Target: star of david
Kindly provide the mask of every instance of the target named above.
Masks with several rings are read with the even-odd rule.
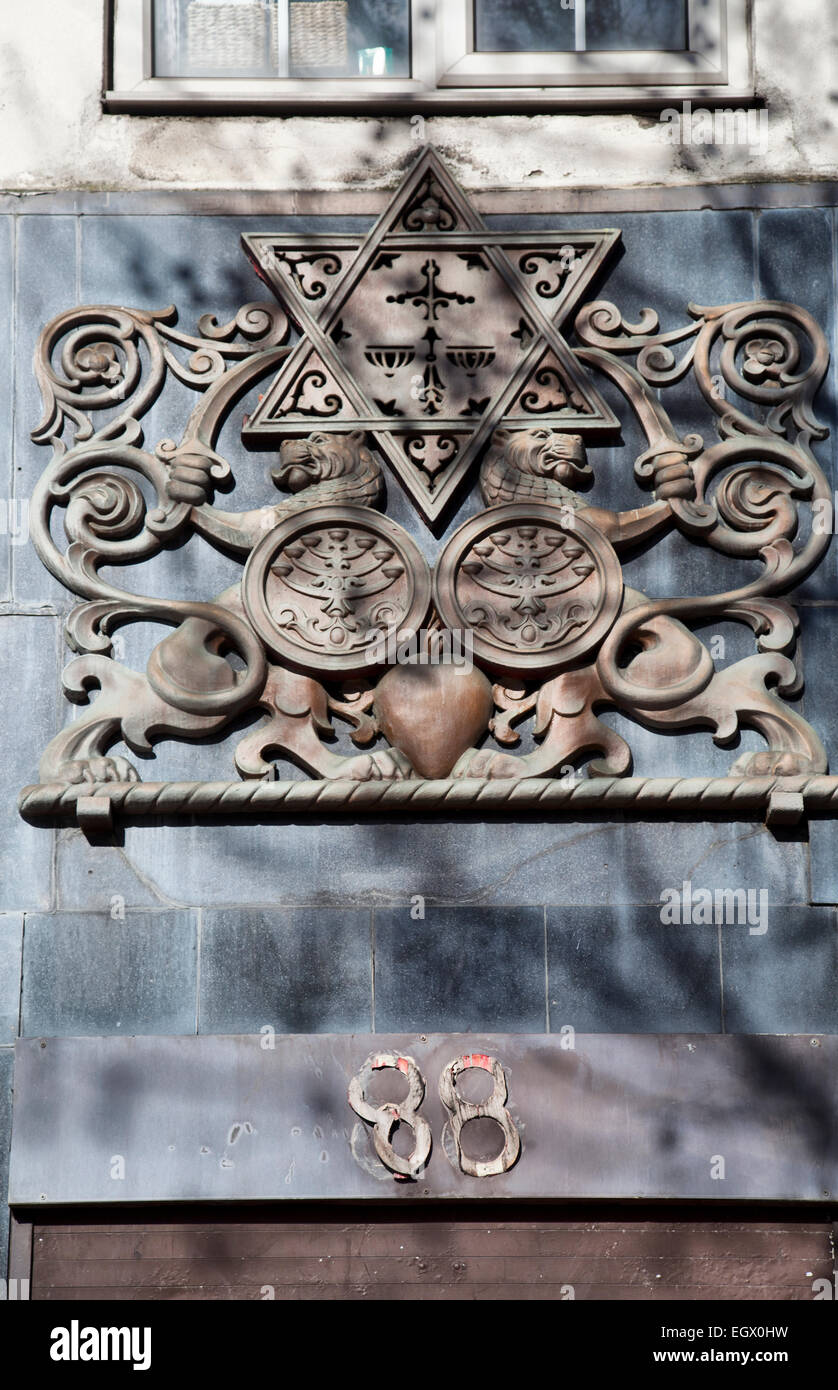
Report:
[[[419,157],[385,212],[366,236],[244,234],[242,242],[260,277],[271,287],[301,334],[242,433],[247,445],[265,447],[312,430],[366,430],[430,526],[437,522],[497,426],[528,427],[544,422],[584,437],[617,428],[617,421],[565,339],[562,328],[618,240],[618,230],[510,232],[489,230],[431,148]]]

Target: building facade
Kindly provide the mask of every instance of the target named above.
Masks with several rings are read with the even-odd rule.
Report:
[[[130,1261],[93,1229],[103,1214],[140,1241],[139,1281],[179,1284],[188,1297],[385,1296],[532,1297],[698,1296],[812,1298],[833,1273],[838,952],[833,634],[838,608],[835,547],[838,96],[834,18],[815,3],[710,6],[703,40],[687,5],[683,44],[651,5],[547,7],[574,31],[551,51],[494,5],[419,7],[351,5],[337,34],[344,68],[300,58],[310,10],[346,12],[340,5],[161,5],[38,0],[5,18],[0,287],[6,305],[0,399],[8,443],[1,543],[5,661],[0,976],[0,1256],[38,1297],[101,1291],[91,1262],[108,1259],[112,1289],[132,1288]],[[367,527],[355,553],[397,568],[396,616],[380,632],[439,629],[465,644],[440,665],[408,653],[344,661],[281,617],[303,592],[301,630],[323,612],[293,567],[315,502],[321,529]],[[529,526],[541,528],[534,584],[489,628],[484,565],[516,585]],[[503,1140],[462,1141],[477,1095],[457,1076],[493,1072],[488,1120]],[[256,23],[256,49],[223,68],[200,36],[235,20],[225,43],[245,43],[241,9]],[[382,1273],[371,1276],[335,1232],[376,1224]],[[556,545],[598,616],[557,605]],[[95,452],[119,478],[145,450],[143,485],[108,493]],[[238,697],[266,650],[279,694]],[[600,646],[618,623],[628,635],[605,673]],[[490,1210],[499,1238],[480,1247],[470,1221]],[[719,495],[708,455],[741,470]],[[407,1145],[375,1110],[398,1101]],[[722,602],[764,571],[777,582]],[[214,1273],[202,1284],[193,1264],[206,1247]],[[403,1071],[406,1099],[376,1075]],[[330,631],[358,616],[351,593]],[[109,687],[104,662],[136,674]],[[166,1264],[153,1235],[174,1231]],[[550,486],[510,485],[513,470]]]

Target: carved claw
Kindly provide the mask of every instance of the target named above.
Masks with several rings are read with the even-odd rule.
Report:
[[[128,760],[119,756],[114,757],[98,757],[69,761],[61,765],[59,772],[60,779],[72,785],[85,783],[94,784],[112,782],[137,782],[141,780],[138,772]]]
[[[519,778],[526,775],[521,758],[489,748],[480,750],[476,749],[469,749],[459,758],[450,775],[454,779],[471,778],[482,779]]]
[[[768,749],[745,754],[740,757],[730,770],[730,777],[790,776],[817,773],[822,770],[810,758],[800,753],[774,749]]]
[[[346,760],[340,771],[340,776],[359,781],[395,780],[409,780],[417,776],[408,758],[401,750],[395,748],[381,749],[375,753],[363,754]]]
[[[176,502],[199,506],[212,501],[214,493],[214,485],[211,473],[212,461],[197,454],[185,454],[176,458],[170,468],[167,490],[171,499]]]

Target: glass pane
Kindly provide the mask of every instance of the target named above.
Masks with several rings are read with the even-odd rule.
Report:
[[[573,8],[560,0],[529,0],[525,3],[514,4],[507,0],[475,0],[475,47],[477,51],[500,52],[538,52],[575,50],[575,17]]]
[[[516,5],[507,0],[475,0],[475,47],[478,51],[525,52],[572,51],[576,48],[577,14],[586,36],[585,47],[591,50],[683,50],[687,48],[687,0],[530,0]]]
[[[204,77],[286,77],[310,79],[410,76],[410,0],[154,0],[155,76]]]
[[[681,51],[687,49],[687,0],[585,0],[586,30],[586,48],[590,50],[660,50]]]

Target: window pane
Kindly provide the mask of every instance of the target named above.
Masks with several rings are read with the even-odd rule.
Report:
[[[580,36],[585,33],[585,48],[592,50],[683,50],[687,48],[687,0],[530,0],[517,4],[509,0],[475,0],[475,46],[478,51],[515,51],[526,52],[571,51],[576,47],[578,15]]]
[[[592,50],[664,50],[681,51],[687,49],[687,0],[585,0],[586,30],[586,48]]]
[[[509,0],[475,0],[475,48],[479,51],[500,52],[573,51],[575,47],[575,17],[573,8],[564,7],[560,0],[530,0],[516,4]]]
[[[156,76],[291,77],[310,79],[410,76],[410,0],[154,0],[155,70]]]

